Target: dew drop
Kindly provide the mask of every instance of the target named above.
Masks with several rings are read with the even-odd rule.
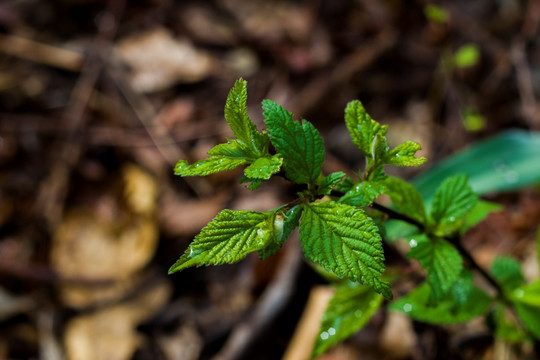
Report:
[[[327,340],[329,337],[330,336],[328,332],[325,331],[321,333],[320,336],[322,340]]]
[[[331,337],[332,336],[336,334],[336,329],[332,327],[328,329],[328,333]]]
[[[354,313],[355,317],[361,317],[363,313],[361,310],[356,310]]]
[[[410,249],[411,248],[415,248],[418,244],[416,240],[415,239],[411,239],[409,242]]]
[[[413,307],[411,304],[407,303],[403,305],[403,311],[407,313],[411,312]]]
[[[456,220],[455,217],[451,216],[451,218],[450,216],[448,220],[451,222],[454,222]]]

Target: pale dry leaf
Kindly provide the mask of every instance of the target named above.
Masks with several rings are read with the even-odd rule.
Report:
[[[157,337],[158,343],[166,358],[171,359],[194,360],[199,359],[199,357],[203,347],[203,340],[192,325],[187,324],[177,329],[177,331],[169,335]]]
[[[239,0],[220,0],[219,3],[237,17],[241,23],[246,33],[256,38],[273,41],[277,41],[287,36],[297,41],[301,42],[305,41],[310,36],[313,26],[313,20],[307,8],[287,1],[275,1],[253,0],[248,2]]]
[[[131,210],[138,214],[151,216],[154,213],[157,195],[157,185],[153,178],[139,167],[131,164],[126,166],[122,169],[122,173],[125,186],[124,187],[124,193],[127,204]]]
[[[196,5],[185,8],[181,13],[180,16],[182,22],[190,31],[195,38],[210,43],[220,45],[234,45],[237,41],[237,36],[231,22],[226,21],[226,19],[220,16],[206,7]]]
[[[123,170],[124,199],[105,198],[90,209],[73,209],[68,212],[54,233],[51,248],[51,265],[63,279],[79,280],[61,285],[60,293],[65,303],[74,307],[82,307],[118,298],[131,289],[135,283],[134,274],[138,273],[152,258],[158,243],[158,228],[154,217],[157,188],[155,181],[149,174],[134,165],[128,165]],[[84,286],[84,281],[102,281],[105,280],[114,283],[101,286],[92,285]]]
[[[144,293],[130,301],[86,315],[76,317],[68,323],[65,330],[64,338],[67,360],[93,360],[97,359],[118,360],[125,360],[130,359],[137,348],[140,338],[136,330],[137,325],[153,316],[167,302],[171,292],[170,283],[163,281],[149,289]]]
[[[187,39],[183,40],[177,39],[167,30],[163,28],[157,28],[147,32],[135,34],[120,41],[115,48],[117,56],[132,69],[131,85],[138,92],[154,92],[163,90],[179,83],[188,83],[200,81],[210,75],[214,66],[214,59],[208,54],[195,48]]]
[[[153,220],[137,217],[119,228],[118,219],[100,219],[94,212],[72,211],[65,218],[54,234],[52,247],[51,260],[53,266],[59,274],[69,278],[77,277],[88,279],[113,279],[125,277],[143,267],[153,255],[157,242],[157,228]]]
[[[417,343],[416,334],[413,329],[412,320],[404,314],[397,312],[392,311],[388,312],[387,317],[379,342],[381,348],[386,350],[392,357],[397,359],[410,358],[413,352],[415,344]]]
[[[87,284],[64,284],[58,287],[58,293],[64,304],[65,304],[75,309],[82,309],[90,307],[98,307],[104,304],[116,301],[132,291],[140,280],[140,276],[134,275],[127,278],[117,279],[111,283],[107,283],[90,286]]]

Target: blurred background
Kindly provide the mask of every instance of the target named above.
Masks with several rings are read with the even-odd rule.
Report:
[[[167,359],[280,359],[289,346],[312,289],[325,281],[303,262],[298,244],[290,240],[279,253],[263,263],[252,255],[236,265],[191,269],[168,277],[167,271],[200,229],[223,208],[269,210],[294,197],[294,188],[275,178],[253,193],[237,182],[242,172],[233,171],[205,178],[175,178],[171,169],[180,158],[194,161],[203,158],[211,147],[232,136],[223,117],[224,99],[237,78],[247,79],[249,116],[262,128],[261,101],[268,97],[315,125],[324,136],[327,155],[324,171],[358,171],[362,156],[349,139],[342,115],[347,102],[359,98],[373,118],[390,126],[389,139],[393,146],[409,139],[419,142],[428,163],[420,168],[388,170],[409,180],[463,149],[511,130],[523,137],[540,129],[540,0],[425,1],[421,0],[218,0],[200,1],[144,0],[2,0],[0,8],[0,359],[88,360]],[[328,359],[496,359],[535,358],[532,350],[501,347],[481,322],[445,328],[419,324],[399,315],[380,311],[365,329],[321,358]],[[513,171],[510,163],[457,163],[457,168],[477,169],[483,164],[512,186],[488,187],[485,197],[506,206],[504,211],[493,214],[468,234],[465,243],[487,268],[496,253],[518,257],[530,279],[538,276],[533,242],[540,219],[540,193],[538,188],[540,152],[537,139],[528,165]],[[494,148],[512,158],[513,147],[501,140]]]

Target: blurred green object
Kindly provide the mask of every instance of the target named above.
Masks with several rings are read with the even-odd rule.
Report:
[[[427,19],[436,23],[438,23],[442,24],[447,22],[449,18],[449,16],[448,11],[443,8],[439,6],[432,4],[427,4],[424,8],[424,13]]]
[[[486,125],[486,121],[485,117],[473,109],[468,106],[461,114],[462,123],[465,129],[470,132],[476,132],[480,131],[484,129]]]
[[[457,50],[453,56],[453,62],[457,68],[465,68],[473,66],[477,64],[480,58],[480,51],[477,45],[472,43],[470,43],[462,46]]]

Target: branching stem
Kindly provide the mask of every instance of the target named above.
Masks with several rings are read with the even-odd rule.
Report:
[[[444,239],[452,243],[463,257],[470,267],[477,271],[497,292],[497,297],[503,301],[507,302],[504,292],[500,284],[482,267],[478,263],[471,253],[462,245],[458,236],[446,237]],[[398,212],[381,204],[374,202],[371,207],[386,214],[393,219],[403,221],[415,226],[424,233],[426,230],[426,226],[404,214]]]

